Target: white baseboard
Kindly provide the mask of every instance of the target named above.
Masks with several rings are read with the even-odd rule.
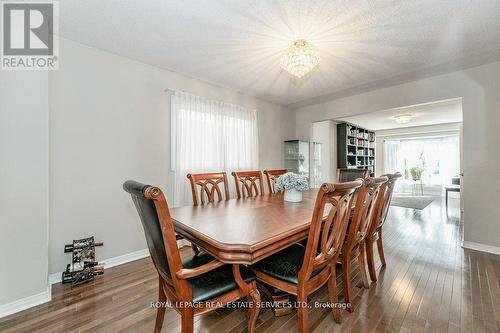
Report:
[[[23,298],[7,304],[0,305],[0,318],[4,317],[17,312],[48,302],[51,300],[51,284],[48,284],[47,288],[44,292]]]
[[[105,269],[113,267],[130,262],[148,257],[150,254],[148,249],[143,249],[123,255],[106,259],[99,262],[103,265]],[[58,272],[50,275],[49,278],[49,284],[53,284],[61,282],[62,272]]]
[[[134,252],[119,256],[107,259],[102,261],[102,265],[103,264],[105,269],[117,266],[123,264],[127,263],[144,258],[150,256],[149,250],[147,249],[143,249]]]
[[[484,244],[467,241],[463,241],[462,243],[462,247],[465,248],[478,251],[490,253],[498,255],[500,255],[500,247],[493,246]]]

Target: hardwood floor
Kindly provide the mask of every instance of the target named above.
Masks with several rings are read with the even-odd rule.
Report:
[[[378,262],[379,280],[370,289],[354,288],[354,313],[342,312],[343,324],[335,324],[329,308],[310,308],[309,321],[310,332],[500,332],[500,256],[462,249],[460,245],[462,230],[458,213],[458,200],[451,198],[447,216],[443,200],[435,201],[423,210],[416,210],[391,206],[388,220],[384,227],[387,267],[381,271]],[[157,274],[151,261],[147,258],[107,270],[104,276],[98,278],[93,282],[73,288],[59,284],[54,285],[52,301],[19,313],[0,319],[0,332],[153,332],[156,310],[149,305],[157,299]],[[195,332],[246,332],[246,310],[225,308],[209,314],[195,317]],[[257,332],[295,332],[297,328],[296,312],[284,317],[274,317],[271,309],[262,309],[257,324]],[[173,310],[167,309],[162,332],[178,332],[180,328],[180,316]],[[311,296],[310,305],[314,307],[315,302],[328,302],[326,285]],[[354,263],[355,286],[361,286],[359,271]],[[337,283],[342,298],[340,270]]]

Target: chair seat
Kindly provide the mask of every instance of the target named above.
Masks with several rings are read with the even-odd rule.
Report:
[[[231,265],[225,265],[201,275],[188,279],[187,281],[192,290],[193,302],[204,302],[232,291],[239,288],[234,279]],[[188,259],[183,262],[183,267],[189,269],[201,266],[214,260],[214,258],[205,252],[203,252]],[[243,280],[248,283],[255,280],[255,275],[249,270],[242,266],[241,266],[240,270]]]
[[[303,264],[305,252],[305,247],[297,243],[253,265],[252,269],[266,274],[274,278],[279,279],[294,284],[298,284],[298,274]],[[317,275],[320,271],[312,273],[312,276]]]

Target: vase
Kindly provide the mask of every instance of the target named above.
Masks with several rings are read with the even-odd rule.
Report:
[[[301,202],[302,200],[302,192],[294,189],[289,189],[291,190],[285,190],[284,196],[284,200],[288,202]]]

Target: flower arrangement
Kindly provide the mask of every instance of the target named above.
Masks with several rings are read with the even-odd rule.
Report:
[[[304,191],[309,189],[307,178],[291,172],[287,172],[278,178],[275,184],[275,189],[278,191],[289,190]]]

